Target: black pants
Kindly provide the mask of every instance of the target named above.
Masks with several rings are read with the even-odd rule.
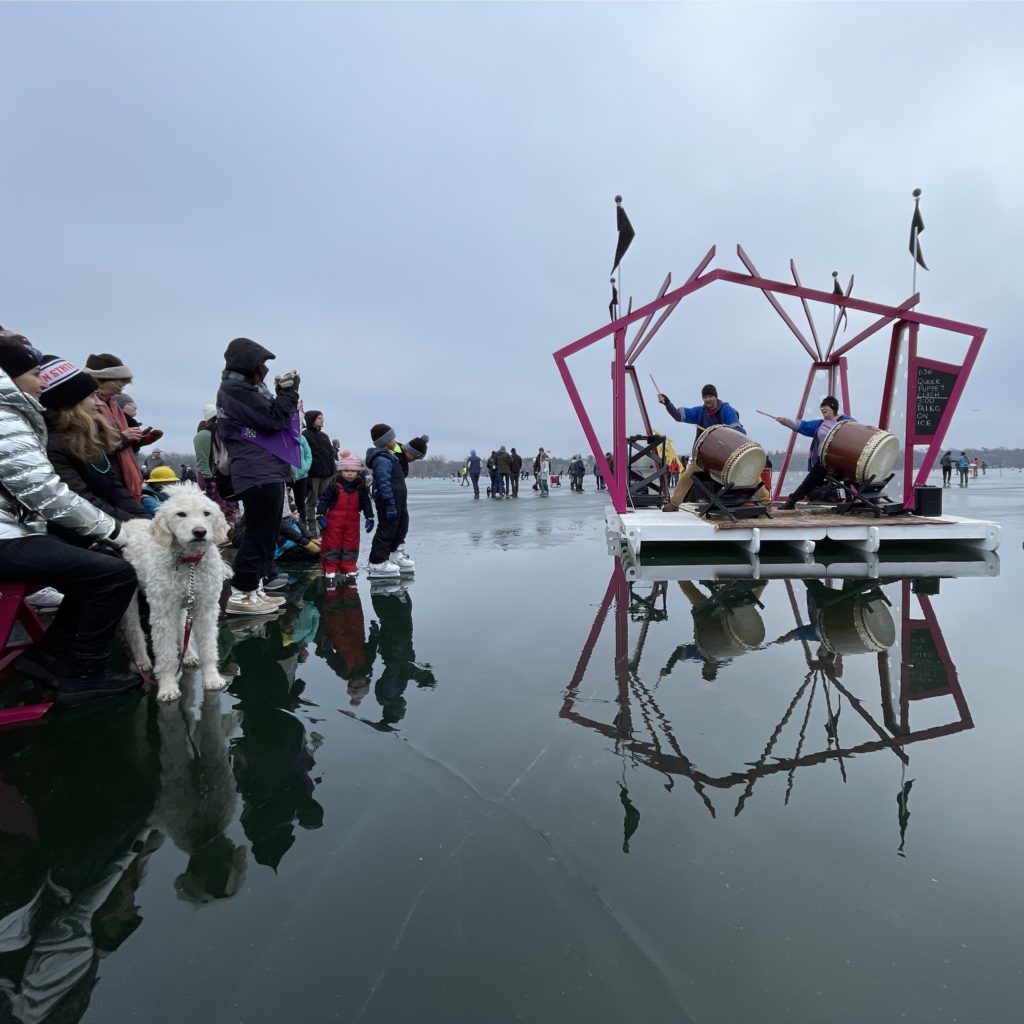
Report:
[[[475,474],[470,474],[470,478],[472,483],[473,488],[475,497],[479,497],[479,473]]]
[[[511,492],[513,497],[518,497],[520,474],[517,472],[512,474],[511,479]]]
[[[821,463],[817,463],[808,473],[802,482],[789,497],[789,501],[794,502],[801,500],[814,489],[824,484],[827,480],[827,475],[825,470]]]
[[[293,480],[290,485],[292,490],[296,511],[299,517],[303,522],[307,521],[306,510],[306,502],[308,490],[308,482],[306,477],[298,480]]]
[[[397,517],[391,521],[386,518],[386,505],[379,500],[375,500],[377,526],[375,531],[369,556],[369,563],[377,564],[387,561],[389,557],[404,541],[407,535],[409,524],[409,517],[407,507],[403,505],[398,511]]]
[[[274,558],[284,499],[284,483],[268,483],[251,487],[237,496],[244,504],[244,535],[234,563],[233,587],[246,593],[255,590],[261,579],[273,571]]]
[[[0,581],[19,581],[53,587],[65,596],[42,643],[44,649],[73,661],[77,675],[98,671],[105,665],[113,637],[136,589],[136,575],[131,565],[119,557],[78,547],[50,536],[40,535],[0,541]]]

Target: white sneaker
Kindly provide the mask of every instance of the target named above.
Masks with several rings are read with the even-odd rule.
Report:
[[[398,566],[401,573],[411,573],[415,571],[415,561],[407,554],[401,548],[391,554],[390,559],[393,563]]]
[[[401,572],[398,566],[389,560],[379,563],[369,563],[367,570],[367,577],[371,579],[376,578],[391,578],[400,576]]]
[[[232,588],[231,595],[226,606],[226,613],[230,615],[261,615],[272,614],[278,611],[278,605],[269,603],[261,598],[257,591],[245,592]]]
[[[27,596],[26,601],[34,607],[42,609],[47,608],[54,608],[59,606],[63,600],[63,594],[51,587],[44,587]]]
[[[256,593],[263,602],[270,605],[275,608],[279,608],[287,603],[286,598],[269,594],[265,590],[262,584],[257,589]]]

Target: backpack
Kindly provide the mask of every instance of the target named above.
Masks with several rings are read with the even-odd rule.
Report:
[[[215,428],[211,433],[211,443],[210,462],[213,472],[218,494],[225,500],[231,500],[234,495],[230,472],[230,456]]]

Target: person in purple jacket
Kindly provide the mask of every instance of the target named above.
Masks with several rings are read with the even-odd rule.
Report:
[[[285,601],[265,593],[264,582],[273,572],[276,542],[284,504],[285,484],[292,478],[291,469],[301,464],[300,428],[298,410],[300,377],[293,369],[275,380],[276,396],[263,384],[268,373],[267,360],[276,358],[274,353],[248,338],[235,338],[225,350],[225,365],[217,398],[217,435],[229,454],[232,498],[244,503],[245,533],[235,560],[232,593],[225,610],[230,614],[260,615],[274,613]]]
[[[822,443],[832,429],[841,421],[851,419],[845,415],[838,415],[839,404],[836,397],[829,395],[822,399],[820,410],[822,415],[820,419],[806,420],[798,422],[787,417],[775,417],[776,421],[788,427],[795,432],[812,438],[809,453],[808,466],[809,472],[803,481],[792,493],[781,508],[788,510],[794,510],[797,501],[801,500],[814,489],[826,482],[827,476],[819,458],[819,452]]]

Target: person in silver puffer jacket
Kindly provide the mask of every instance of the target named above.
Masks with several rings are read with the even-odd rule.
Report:
[[[24,675],[56,687],[58,701],[72,703],[124,691],[142,682],[134,673],[110,673],[105,666],[110,643],[137,585],[133,568],[121,558],[95,549],[99,543],[120,546],[120,524],[71,490],[60,480],[46,456],[47,431],[39,401],[15,382],[42,380],[42,401],[46,403],[46,388],[86,388],[81,372],[66,360],[52,359],[40,368],[41,357],[22,336],[0,330],[0,581],[53,587],[66,595],[44,639],[20,656],[13,666]],[[62,541],[46,532],[51,523],[82,537],[83,547]]]

